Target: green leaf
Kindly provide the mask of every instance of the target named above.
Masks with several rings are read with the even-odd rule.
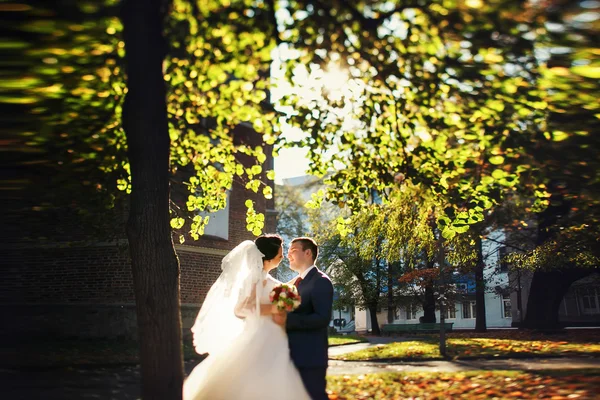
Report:
[[[486,185],[485,186],[492,184],[494,182],[494,178],[490,176],[484,176],[481,180],[482,185]]]
[[[569,135],[568,133],[563,131],[556,130],[552,132],[552,140],[556,142],[564,141],[564,140],[568,139]]]
[[[492,177],[497,180],[504,178],[507,174],[506,172],[500,169],[497,169],[492,172]]]
[[[273,191],[271,187],[269,186],[265,186],[263,189],[263,194],[266,199],[272,199],[273,197]]]
[[[454,226],[454,229],[456,233],[461,233],[459,234],[465,233],[470,229],[470,225],[465,225],[463,226]]]
[[[489,160],[490,163],[494,165],[499,165],[504,163],[504,157],[499,155],[498,155],[491,157]]]
[[[185,220],[182,218],[178,217],[176,218],[172,218],[170,221],[170,226],[174,229],[178,229],[182,228],[185,223]]]
[[[438,218],[438,225],[441,227],[445,227],[451,224],[451,219],[446,216],[442,216]]]
[[[456,234],[456,232],[454,228],[450,226],[447,226],[443,228],[442,235],[446,240],[451,240]]]
[[[244,169],[242,165],[241,164],[237,164],[239,165],[236,165],[236,175],[241,176],[244,174]]]
[[[262,171],[262,167],[259,165],[253,165],[251,169],[253,175],[257,175],[261,173]]]

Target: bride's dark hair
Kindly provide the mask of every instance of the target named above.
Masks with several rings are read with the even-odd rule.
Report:
[[[278,254],[280,249],[283,242],[282,238],[276,234],[264,234],[255,239],[255,243],[260,252],[264,254],[263,261],[268,261],[274,259]]]

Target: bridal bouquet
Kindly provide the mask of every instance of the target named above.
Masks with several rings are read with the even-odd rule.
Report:
[[[296,287],[292,285],[283,284],[276,287],[271,291],[269,296],[271,303],[276,305],[279,310],[284,311],[290,312],[294,310],[300,306],[301,299],[297,291]]]

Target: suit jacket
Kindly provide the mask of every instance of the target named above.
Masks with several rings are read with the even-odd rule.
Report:
[[[298,368],[308,368],[327,367],[328,359],[328,328],[332,313],[333,291],[333,286],[328,276],[315,267],[307,275],[298,286],[298,291],[301,297],[301,304],[296,310],[288,314],[286,325],[291,357]]]

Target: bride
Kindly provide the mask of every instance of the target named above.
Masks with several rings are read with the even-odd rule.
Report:
[[[282,239],[277,235],[263,235],[253,241],[245,241],[232,250],[222,261],[222,273],[208,293],[192,329],[195,349],[200,354],[209,353],[208,357],[194,369],[184,383],[183,400],[230,400],[234,399],[255,400],[281,399],[292,400],[311,400],[291,359],[285,329],[272,321],[272,314],[280,312],[269,302],[269,292],[280,283],[267,273],[278,266],[283,257]]]

